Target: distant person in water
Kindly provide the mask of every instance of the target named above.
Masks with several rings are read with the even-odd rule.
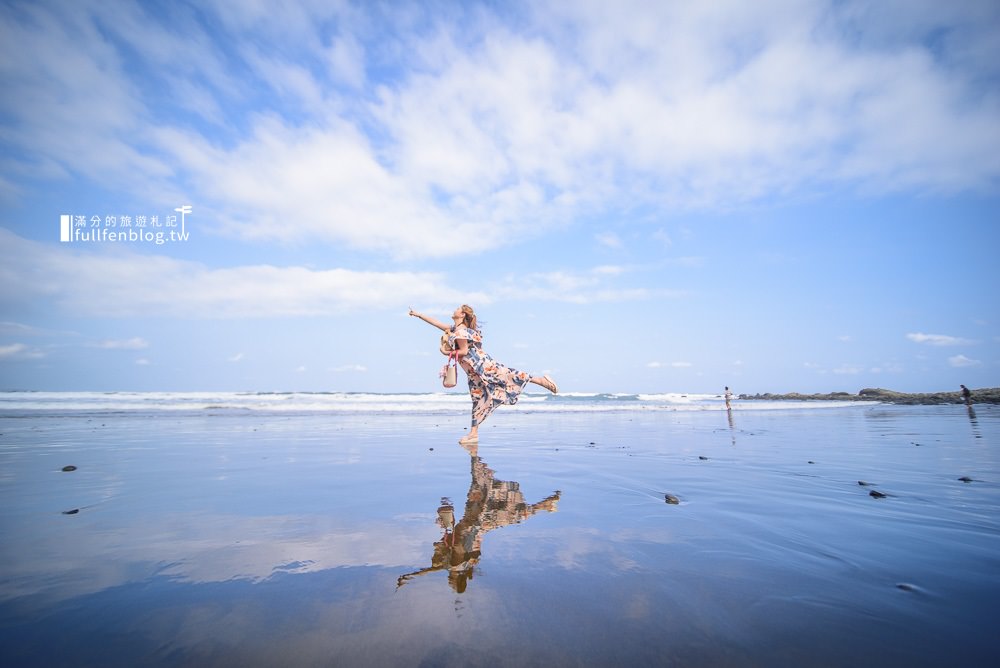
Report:
[[[733,395],[728,386],[726,386],[724,395],[726,408],[729,409],[731,408],[731,402]]]
[[[965,403],[969,406],[971,403],[971,392],[964,384],[960,385],[961,389],[961,394]]]
[[[492,359],[482,348],[482,335],[478,328],[476,315],[471,306],[463,305],[455,310],[452,316],[453,324],[449,326],[433,318],[409,309],[409,315],[418,318],[447,333],[450,346],[457,352],[459,363],[467,374],[469,390],[473,405],[471,427],[468,434],[458,441],[463,444],[478,443],[478,426],[498,407],[505,404],[514,405],[527,384],[534,383],[548,390],[554,394],[558,393],[558,387],[548,375],[536,376],[510,368]]]

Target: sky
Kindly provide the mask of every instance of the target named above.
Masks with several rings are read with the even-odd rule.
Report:
[[[619,2],[43,1],[2,1],[0,11],[0,390],[439,392],[437,330],[407,315],[409,307],[446,321],[456,306],[468,302],[479,314],[487,351],[506,365],[555,378],[564,392],[854,392],[869,386],[917,392],[1000,386],[1000,5],[990,0]]]

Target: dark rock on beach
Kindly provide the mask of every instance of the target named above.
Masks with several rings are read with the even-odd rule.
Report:
[[[76,471],[77,467],[73,465],[68,465],[61,468],[62,472],[69,472]]]
[[[875,490],[869,491],[869,495],[874,498],[884,498],[888,496],[888,495],[882,492]]]
[[[763,393],[738,395],[740,400],[803,401],[868,401],[907,405],[962,404],[964,400],[960,392],[906,393],[879,388],[865,388],[854,394],[843,392],[836,392],[821,394],[803,394],[795,392],[781,394]],[[1000,404],[1000,388],[982,388],[971,390],[971,403]]]
[[[673,505],[678,505],[680,501],[678,497],[674,495],[670,494],[665,494],[665,503]]]

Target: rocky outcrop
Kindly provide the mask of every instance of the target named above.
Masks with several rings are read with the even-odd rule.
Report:
[[[738,395],[741,400],[784,400],[807,401],[868,401],[912,405],[928,405],[965,403],[960,392],[912,393],[905,393],[879,388],[866,388],[855,394],[837,392],[822,394],[802,394],[798,393],[774,394],[770,393],[749,395],[745,394]],[[971,389],[971,403],[985,403],[996,404],[1000,403],[1000,388]]]

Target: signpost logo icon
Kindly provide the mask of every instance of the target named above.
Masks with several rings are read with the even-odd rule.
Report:
[[[192,211],[192,205],[181,205],[183,206],[173,209],[181,214],[181,232],[182,238],[186,239],[185,228],[185,218],[186,214],[190,214]]]
[[[72,215],[60,215],[60,242],[69,242],[71,239],[72,219]]]

